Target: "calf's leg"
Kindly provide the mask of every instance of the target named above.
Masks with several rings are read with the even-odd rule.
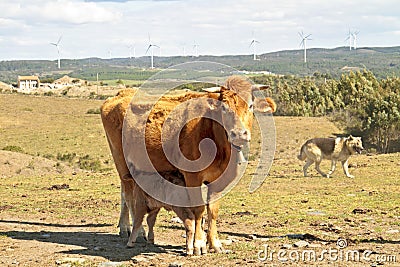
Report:
[[[148,233],[148,238],[147,236],[148,243],[154,244],[154,227],[156,220],[158,214],[160,210],[160,207],[149,212],[147,217]]]

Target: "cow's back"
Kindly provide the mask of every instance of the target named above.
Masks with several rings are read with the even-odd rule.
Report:
[[[124,130],[126,135],[124,140],[129,147],[125,147],[125,154],[127,161],[133,165],[136,171],[151,172],[155,169],[160,172],[173,171],[177,169],[170,162],[165,155],[162,138],[170,140],[179,135],[177,125],[183,122],[187,122],[185,117],[179,118],[178,121],[173,121],[170,128],[165,127],[166,118],[181,104],[185,106],[182,110],[186,118],[192,116],[187,113],[194,112],[200,116],[205,110],[204,102],[211,95],[208,93],[184,92],[186,93],[175,95],[166,95],[162,97],[153,105],[147,105],[134,101],[130,107],[131,111],[129,111],[125,120]],[[204,98],[192,105],[192,109],[184,105],[191,105],[189,100],[197,99]],[[187,123],[185,129],[196,123],[195,120]],[[179,146],[175,146],[171,148],[175,151],[179,150]],[[148,154],[150,162],[146,159]],[[192,147],[197,147],[194,142]],[[218,95],[212,95],[215,99]],[[145,142],[145,148],[143,145]]]
[[[138,90],[130,89],[126,89],[118,92],[119,93],[115,96],[106,100],[101,107],[101,116],[103,125],[114,161],[118,172],[121,178],[130,173],[127,167],[123,156],[122,143],[122,129],[125,115],[132,98]]]

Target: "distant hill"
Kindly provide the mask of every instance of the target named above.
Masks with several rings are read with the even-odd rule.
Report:
[[[303,50],[288,50],[263,54],[258,56],[258,60],[254,61],[252,55],[234,55],[218,56],[204,55],[197,57],[184,56],[162,57],[155,57],[155,67],[160,68],[166,68],[181,63],[193,61],[212,61],[228,65],[239,70],[256,71],[269,71],[273,73],[285,75],[298,75],[302,76],[320,74],[336,77],[349,70],[366,69],[371,70],[377,77],[382,78],[395,75],[400,77],[400,46],[395,47],[361,47],[356,50],[350,50],[346,47],[340,47],[332,49],[314,48],[307,50],[307,64],[303,64]],[[149,56],[136,58],[123,58],[103,59],[97,58],[75,59],[61,59],[61,71],[57,67],[57,61],[43,60],[28,60],[0,61],[0,82],[15,83],[18,75],[30,75],[34,74],[44,77],[57,79],[65,75],[87,80],[97,80],[97,72],[101,80],[113,79],[144,80],[154,74],[155,70],[149,70]]]

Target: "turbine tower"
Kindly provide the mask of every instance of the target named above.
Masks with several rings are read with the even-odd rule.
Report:
[[[130,59],[131,57],[136,58],[136,48],[134,44],[129,45],[127,46],[129,50]],[[132,54],[132,50],[133,52],[133,57]]]
[[[359,31],[356,31],[351,34],[353,38],[353,45],[355,51],[357,48],[357,36],[359,33]]]
[[[57,48],[58,58],[58,68],[59,70],[61,66],[60,65],[60,44],[62,37],[62,35],[61,35],[56,43],[51,43],[49,44],[53,45]]]
[[[345,40],[345,41],[349,41],[349,50],[352,50],[352,41],[353,35],[350,30],[350,28],[346,39]]]
[[[154,69],[154,47],[161,48],[157,45],[152,43],[150,37],[149,35],[149,45],[146,51],[146,55],[151,48],[151,69]]]
[[[311,35],[312,34],[309,34],[305,36],[303,32],[299,32],[299,36],[300,36],[302,40],[300,44],[301,45],[299,46],[304,48],[304,63],[308,62],[307,61],[307,57],[306,54],[307,46],[306,44],[307,40],[313,40],[309,38]]]
[[[193,45],[194,57],[199,57],[198,50],[199,45],[196,43],[196,40]]]
[[[251,42],[249,46],[249,47],[253,46],[253,60],[257,60],[256,47],[256,45],[260,43],[259,41],[254,38],[254,31],[253,33],[253,37]]]

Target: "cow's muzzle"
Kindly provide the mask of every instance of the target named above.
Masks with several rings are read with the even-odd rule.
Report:
[[[247,161],[243,154],[242,147],[243,146],[240,146],[232,144],[232,146],[237,153],[238,153],[237,158],[237,164],[239,164],[246,163]]]

